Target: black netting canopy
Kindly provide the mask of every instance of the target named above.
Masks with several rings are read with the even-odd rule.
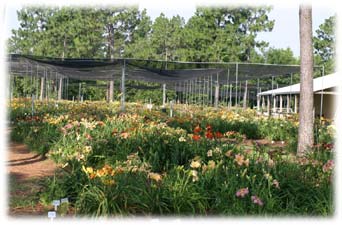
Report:
[[[187,81],[205,77],[212,76],[221,84],[226,84],[228,82],[251,80],[261,78],[299,73],[300,69],[299,65],[275,65],[271,64],[231,63],[190,62],[171,62],[152,60],[145,60],[125,58],[111,59],[71,59],[51,58],[22,55],[10,55],[8,60],[9,64],[9,69],[13,75],[25,75],[29,74],[39,76],[46,76],[59,77],[82,80],[108,80],[119,79],[122,75],[122,69],[125,64],[125,75],[127,80],[141,80],[151,82],[174,84],[174,83]]]
[[[69,80],[75,80],[76,82],[70,82],[71,87],[75,89],[75,85],[79,85],[78,100],[82,97],[81,85],[81,81],[113,81],[106,84],[99,82],[87,84],[107,89],[107,100],[113,97],[113,88],[115,80],[120,80],[121,101],[124,102],[126,80],[137,81],[145,81],[143,82],[130,82],[127,88],[136,89],[155,89],[159,87],[163,89],[163,105],[165,104],[166,98],[166,89],[174,91],[176,100],[182,103],[198,103],[209,105],[223,103],[231,106],[234,101],[235,105],[239,105],[242,98],[248,99],[255,103],[258,93],[279,87],[274,78],[281,76],[289,76],[279,85],[288,85],[292,84],[292,75],[300,72],[300,65],[280,65],[236,62],[232,63],[198,62],[179,62],[169,61],[147,60],[127,58],[105,59],[67,59],[42,57],[27,55],[12,54],[7,57],[9,74],[13,77],[30,77],[31,84],[36,86],[34,94],[33,90],[25,90],[26,96],[40,96],[40,99],[47,98],[50,88],[49,84],[54,87],[53,90],[58,90],[58,95],[57,99],[63,99],[63,92],[65,97],[70,99],[68,92]],[[40,81],[40,95],[38,92],[39,83]],[[15,86],[14,82],[9,86]]]
[[[237,97],[238,93],[237,90],[245,89],[243,82],[251,80],[254,82],[248,82],[248,88],[252,96],[256,96],[258,92],[272,89],[276,87],[273,81],[273,78],[279,76],[289,76],[300,72],[300,65],[282,65],[234,62],[230,63],[200,62],[179,62],[169,61],[147,60],[127,58],[105,59],[67,59],[42,57],[27,55],[12,54],[8,56],[9,71],[11,76],[19,76],[23,77],[28,76],[39,78],[39,77],[62,82],[62,80],[97,81],[108,81],[121,80],[120,83],[124,80],[133,80],[164,84],[164,88],[178,92],[185,92],[200,93],[203,89],[213,94],[216,84],[220,84],[220,91],[225,92],[231,91],[230,96]],[[151,88],[153,87],[144,86],[139,88]],[[272,77],[272,83],[268,81]],[[234,91],[228,90],[233,87]],[[258,82],[263,80],[268,82]]]

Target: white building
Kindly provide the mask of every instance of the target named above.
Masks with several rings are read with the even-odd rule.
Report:
[[[272,113],[298,113],[299,96],[300,92],[300,83],[276,89],[258,93],[258,100],[257,107],[258,111],[267,112],[267,114],[271,114],[271,102],[273,103],[272,108]],[[315,116],[321,116],[332,119],[335,117],[336,109],[337,96],[339,95],[338,88],[341,84],[341,76],[337,73],[327,75],[325,76],[313,79],[314,103]],[[260,106],[260,101],[262,102],[261,107]]]

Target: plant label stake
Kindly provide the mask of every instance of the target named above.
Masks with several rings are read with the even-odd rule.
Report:
[[[68,201],[69,203],[68,198],[63,198],[62,200],[61,198],[61,203],[68,203]]]
[[[55,211],[57,211],[57,208],[60,204],[60,200],[54,200],[52,204],[54,207]]]
[[[54,211],[49,211],[48,214],[48,219],[49,217],[52,222],[55,217],[56,219],[56,212]]]

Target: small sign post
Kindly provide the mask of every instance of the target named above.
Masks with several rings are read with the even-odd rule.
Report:
[[[55,217],[56,219],[56,212],[54,211],[49,211],[48,214],[48,219],[49,217],[52,222]]]
[[[57,211],[57,207],[60,205],[61,201],[59,200],[54,200],[52,203],[53,207],[54,205],[54,210]]]

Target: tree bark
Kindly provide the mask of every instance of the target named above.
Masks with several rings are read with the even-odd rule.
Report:
[[[309,5],[300,5],[299,11],[300,33],[300,55],[301,59],[300,70],[300,83],[299,116],[299,123],[297,155],[301,157],[305,155],[310,150],[314,143],[314,133],[313,124],[314,120],[313,115],[313,59],[312,36],[312,7]]]

